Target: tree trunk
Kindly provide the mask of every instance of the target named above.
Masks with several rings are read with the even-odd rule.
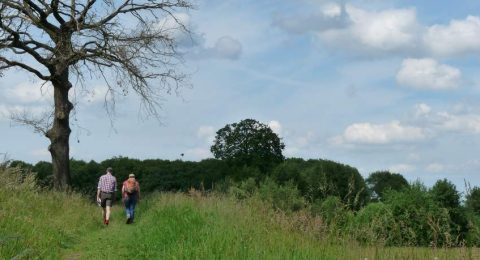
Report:
[[[52,128],[48,131],[46,135],[50,140],[49,150],[51,154],[52,160],[54,183],[54,188],[57,190],[67,190],[71,185],[69,157],[69,138],[71,131],[69,124],[69,120],[70,112],[73,108],[73,104],[68,100],[68,92],[72,86],[68,78],[68,68],[56,77],[52,78],[52,82],[54,90],[54,116]]]

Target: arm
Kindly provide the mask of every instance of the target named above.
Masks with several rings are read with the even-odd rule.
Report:
[[[138,196],[137,200],[139,201],[141,196],[140,195],[140,186],[138,182],[137,183]]]
[[[117,182],[115,178],[114,184],[113,199],[113,201],[116,201],[116,197],[117,187]]]
[[[97,200],[100,199],[100,191],[101,183],[101,179],[100,177],[97,187]]]
[[[125,199],[126,199],[126,196],[125,185],[123,182],[122,186],[121,195],[122,193],[122,198]]]

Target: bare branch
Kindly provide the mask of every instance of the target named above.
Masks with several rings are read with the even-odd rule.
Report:
[[[24,125],[33,128],[35,133],[39,133],[46,136],[48,129],[50,129],[52,125],[53,114],[53,110],[43,112],[40,116],[36,117],[32,115],[29,111],[24,110],[22,111],[12,111],[10,115],[10,119],[15,123],[20,125]]]
[[[39,78],[43,80],[50,80],[50,78],[52,77],[43,75],[42,73],[26,64],[16,61],[12,61],[7,59],[3,57],[0,57],[0,71],[4,69],[6,69],[14,67],[18,67],[23,69],[34,74]]]

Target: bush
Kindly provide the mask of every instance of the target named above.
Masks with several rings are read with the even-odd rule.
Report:
[[[395,191],[390,191],[385,194],[385,204],[390,207],[394,218],[398,226],[398,234],[394,234],[396,239],[392,241],[393,245],[402,246],[448,246],[453,245],[455,239],[451,236],[450,222],[450,218],[447,210],[438,206],[429,194],[425,186],[419,183],[415,183],[401,192]]]
[[[395,244],[396,237],[395,234],[398,234],[398,228],[391,210],[388,206],[383,203],[379,202],[377,203],[371,203],[359,211],[355,217],[353,231],[357,240],[363,244],[370,245],[391,245]]]
[[[268,177],[265,181],[260,184],[259,191],[259,195],[262,200],[267,201],[276,209],[279,209],[287,212],[296,211],[301,209],[305,207],[305,201],[297,187],[296,187],[292,181],[290,181],[282,185],[277,184],[276,182],[269,178]]]
[[[239,184],[230,186],[229,191],[228,189],[229,194],[233,196],[238,199],[245,199],[250,197],[258,190],[256,182],[254,178],[248,178],[247,180],[243,181]]]

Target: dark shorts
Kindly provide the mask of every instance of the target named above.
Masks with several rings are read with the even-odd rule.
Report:
[[[111,193],[101,192],[100,195],[101,202],[101,206],[105,208],[107,206],[111,207],[113,204],[113,193]]]

